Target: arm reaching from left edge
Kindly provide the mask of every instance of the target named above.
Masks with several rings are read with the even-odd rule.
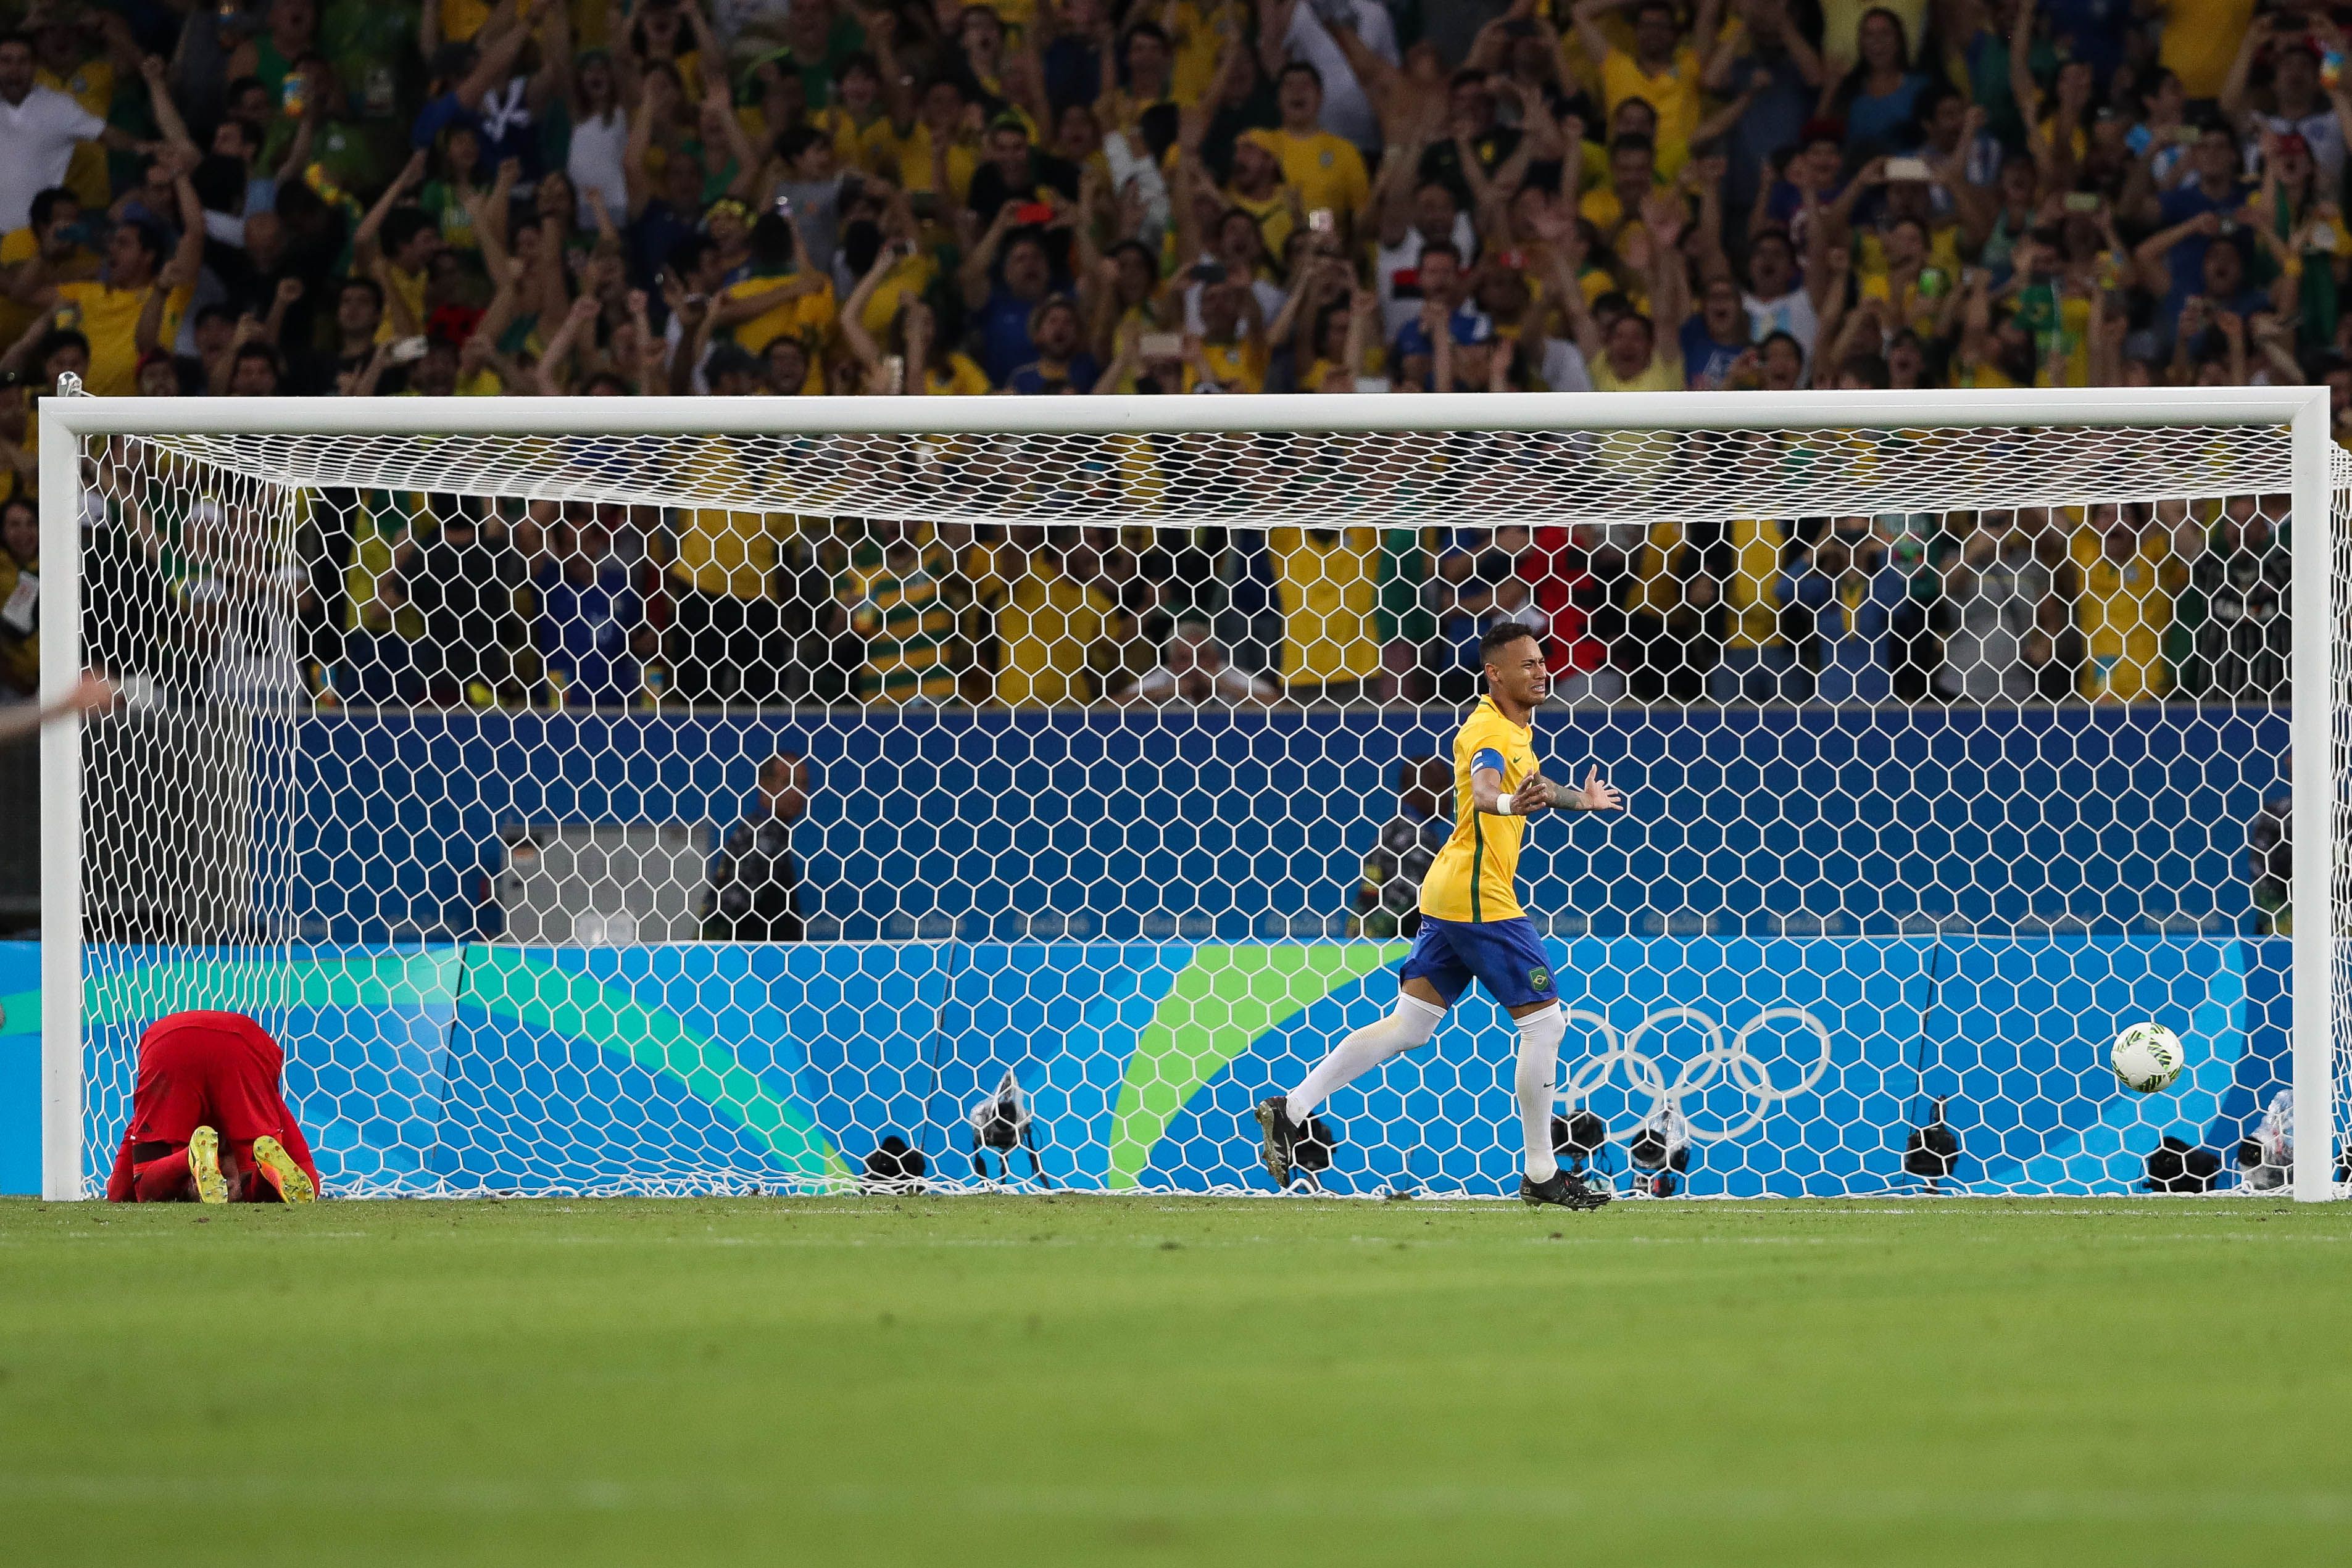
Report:
[[[48,723],[68,714],[92,715],[105,712],[112,706],[120,694],[113,682],[96,673],[85,673],[74,687],[58,699],[37,707],[27,704],[0,710],[0,745],[9,744],[37,732]]]

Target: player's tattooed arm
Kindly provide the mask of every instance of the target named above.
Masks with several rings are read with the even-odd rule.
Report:
[[[1475,768],[1471,776],[1473,801],[1476,810],[1486,814],[1522,815],[1545,808],[1549,802],[1549,789],[1543,789],[1539,775],[1533,774],[1514,791],[1504,789],[1502,771],[1491,767]]]
[[[1623,810],[1623,796],[1603,778],[1596,766],[1590,770],[1585,784],[1579,789],[1543,780],[1540,774],[1531,775],[1528,785],[1540,784],[1546,792],[1548,803],[1556,809],[1575,811]]]

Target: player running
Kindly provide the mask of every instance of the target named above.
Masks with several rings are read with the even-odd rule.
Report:
[[[190,1010],[165,1016],[141,1036],[130,1124],[108,1185],[107,1198],[114,1202],[312,1202],[317,1197],[318,1175],[306,1141],[279,1090],[284,1053],[268,1032],[241,1013]]]
[[[1268,1097],[1256,1106],[1265,1166],[1280,1188],[1292,1181],[1295,1151],[1308,1116],[1331,1092],[1431,1039],[1450,1007],[1475,977],[1516,1021],[1520,1038],[1515,1084],[1525,1143],[1525,1172],[1518,1194],[1528,1204],[1590,1209],[1608,1203],[1611,1194],[1558,1168],[1550,1138],[1558,1051],[1566,1029],[1547,954],[1515,895],[1516,868],[1528,815],[1544,810],[1622,810],[1623,799],[1593,768],[1581,789],[1544,780],[1532,752],[1531,712],[1547,695],[1548,677],[1541,643],[1527,627],[1505,622],[1486,631],[1479,649],[1489,689],[1454,738],[1457,825],[1421,883],[1421,929],[1402,968],[1398,1004],[1389,1017],[1350,1033],[1286,1096]]]

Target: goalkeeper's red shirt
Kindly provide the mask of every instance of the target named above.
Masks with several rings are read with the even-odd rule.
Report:
[[[141,1038],[131,1118],[107,1188],[110,1200],[129,1201],[132,1193],[132,1149],[142,1144],[186,1145],[198,1126],[212,1126],[228,1148],[236,1149],[265,1134],[276,1138],[315,1184],[319,1178],[308,1144],[284,1100],[280,1086],[284,1053],[272,1037],[249,1017],[226,1011],[191,1011],[169,1015],[150,1026]]]

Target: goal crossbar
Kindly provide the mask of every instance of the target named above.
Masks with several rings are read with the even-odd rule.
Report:
[[[1325,527],[1404,528],[1628,523],[1815,514],[1832,480],[1842,509],[1866,515],[2221,497],[2286,488],[2293,399],[2256,388],[2197,402],[2171,390],[2112,398],[2063,391],[1891,397],[1852,393],[1125,399],[493,399],[61,401],[75,434],[148,439],[158,451],[272,486],[357,486],[505,497],[984,526],[1039,519],[1159,529],[1204,526],[1260,529],[1317,519]],[[2175,437],[2153,444],[2127,434],[2134,424]]]
[[[1515,432],[1885,429],[1970,429],[2011,424],[2109,428],[2170,425],[2287,425],[2326,389],[2234,387],[1914,392],[1675,392],[1632,393],[1429,393],[1378,398],[1256,393],[1172,398],[587,397],[44,399],[43,425],[68,434],[437,434],[599,435],[727,434]]]

